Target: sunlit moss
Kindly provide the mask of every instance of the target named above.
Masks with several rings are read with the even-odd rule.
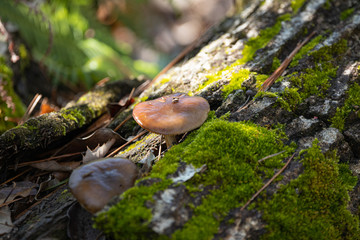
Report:
[[[60,111],[62,117],[67,120],[71,120],[75,122],[79,127],[81,127],[86,123],[86,119],[84,115],[83,116],[83,112],[78,109],[64,109]]]
[[[341,59],[347,48],[347,41],[343,39],[336,43],[330,46],[325,46],[316,51],[312,52],[309,54],[312,58],[314,66],[308,68],[304,70],[304,72],[297,75],[293,75],[290,79],[294,86],[299,89],[301,99],[305,99],[311,95],[316,95],[324,98],[326,90],[330,87],[329,79],[335,78],[338,67],[336,60]]]
[[[247,62],[252,60],[254,56],[256,51],[260,49],[265,47],[273,37],[277,35],[280,32],[281,28],[281,23],[284,21],[290,20],[292,15],[288,14],[283,14],[277,18],[276,23],[271,27],[266,28],[260,31],[259,35],[257,37],[251,38],[248,41],[245,45],[243,50],[242,53],[242,58],[238,60],[237,59],[237,64],[243,64]]]
[[[224,86],[223,91],[225,97],[229,95],[233,90],[241,88],[241,84],[250,74],[249,70],[245,69],[237,70],[235,69],[239,66],[253,59],[256,51],[266,46],[273,37],[280,32],[281,28],[281,22],[285,21],[290,20],[291,16],[290,14],[283,14],[277,18],[276,23],[272,26],[261,30],[258,36],[253,38],[250,38],[245,45],[242,52],[242,58],[239,59],[231,65],[222,70],[215,73],[207,75],[207,81],[200,85],[196,91],[199,91],[203,89],[207,86],[222,79],[225,76],[233,72],[230,82],[227,86]],[[274,58],[274,65],[280,65],[280,61],[276,58]],[[260,77],[259,79],[264,80]]]
[[[298,11],[303,5],[306,1],[307,0],[292,0],[291,3],[291,8],[293,9],[293,13],[296,14]]]
[[[313,39],[299,50],[299,52],[295,55],[290,64],[289,67],[293,67],[297,65],[298,65],[299,60],[303,58],[308,55],[309,51],[313,49],[316,45],[324,39],[324,37],[320,35]]]
[[[261,86],[265,81],[266,80],[268,79],[269,75],[263,74],[257,74],[256,76],[255,74],[256,82],[256,87],[258,88],[262,87]]]
[[[299,93],[297,88],[285,88],[284,92],[283,92],[281,97],[278,98],[278,103],[279,101],[282,107],[283,108],[289,111],[294,111],[298,105],[302,101]]]
[[[315,141],[312,147],[307,150],[301,161],[304,167],[304,172],[296,179],[291,181],[289,184],[281,186],[275,195],[268,201],[263,201],[260,208],[263,209],[263,215],[264,219],[267,223],[267,232],[262,239],[359,239],[360,234],[359,223],[359,219],[351,214],[347,207],[349,196],[348,192],[356,185],[357,178],[352,175],[347,165],[343,164],[339,164],[335,152],[331,152],[326,155],[322,154],[317,141]]]
[[[271,72],[273,72],[281,65],[281,61],[276,57],[274,57],[273,60],[271,70]]]
[[[101,213],[96,219],[96,225],[117,239],[144,239],[151,230],[147,226],[152,217],[151,211],[144,206],[145,201],[152,201],[152,196],[157,192],[171,185],[171,180],[167,179],[168,175],[175,172],[181,161],[191,164],[195,167],[199,167],[205,164],[208,168],[204,173],[195,176],[185,183],[187,190],[198,192],[205,186],[220,186],[204,197],[200,205],[196,206],[190,204],[194,211],[193,217],[180,229],[172,235],[172,239],[209,239],[216,233],[221,220],[225,217],[229,210],[242,205],[263,185],[263,180],[272,176],[275,170],[283,166],[282,159],[293,151],[294,147],[284,146],[281,139],[285,136],[276,130],[269,130],[251,123],[231,123],[224,120],[216,119],[208,121],[198,130],[190,135],[183,143],[173,146],[159,162],[155,164],[149,177],[163,180],[148,187],[137,186],[124,194],[121,201],[106,212]],[[259,164],[258,160],[266,156],[286,149],[286,152],[276,157],[270,159],[263,164]],[[167,236],[158,236],[159,240]]]
[[[357,115],[360,119],[360,113],[357,109],[360,105],[360,86],[356,83],[354,83],[350,88],[347,93],[347,97],[344,104],[341,108],[337,108],[335,115],[331,119],[332,125],[330,126],[337,128],[341,131],[344,129],[345,122],[348,116],[351,112],[356,111]]]
[[[222,90],[223,94],[223,95],[225,98],[232,92],[237,89],[240,89],[243,82],[249,78],[250,74],[250,70],[246,69],[242,69],[237,72],[238,73],[233,73],[230,80],[229,84],[225,85]]]

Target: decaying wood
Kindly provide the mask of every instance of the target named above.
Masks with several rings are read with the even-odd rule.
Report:
[[[9,130],[0,136],[0,166],[1,168],[12,161],[16,159],[20,162],[29,160],[28,154],[42,151],[56,146],[64,140],[74,135],[78,130],[87,126],[107,111],[106,106],[109,102],[117,101],[130,92],[137,83],[136,81],[129,81],[128,83],[120,82],[116,82],[108,84],[102,87],[99,87],[79,98],[80,99],[57,112],[42,115],[28,120],[23,124],[13,129]]]

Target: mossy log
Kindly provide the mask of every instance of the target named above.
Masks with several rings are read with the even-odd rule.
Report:
[[[181,92],[202,96],[208,100],[217,120],[213,114],[201,128],[187,136],[185,141],[173,147],[154,165],[151,173],[144,179],[139,180],[135,187],[127,191],[96,217],[96,226],[115,239],[238,239],[312,239],[357,239],[360,233],[359,216],[359,149],[354,143],[359,144],[357,127],[360,117],[358,109],[360,102],[359,86],[360,14],[360,1],[341,1],[309,0],[305,1],[254,1],[242,14],[226,19],[207,33],[197,49],[189,55],[186,61],[171,69],[141,95],[141,99],[151,99],[175,92]],[[257,91],[265,80],[272,74],[300,42],[314,31],[314,35],[297,54],[280,79],[266,92]],[[118,155],[140,162],[152,148],[151,139],[156,137],[149,135]],[[298,157],[292,161],[283,174],[246,209],[241,208],[284,163],[295,152]],[[277,152],[281,154],[268,158]],[[250,100],[246,108],[241,108]]]
[[[123,82],[120,81],[107,84],[104,86],[96,88],[80,97],[77,101],[70,103],[64,108],[57,112],[53,112],[29,119],[25,123],[7,131],[0,136],[0,167],[4,166],[15,158],[21,162],[26,160],[29,153],[39,152],[50,148],[58,143],[63,144],[65,139],[73,134],[80,129],[87,126],[107,111],[106,105],[111,102],[117,101],[130,92],[132,88],[136,86],[136,81]]]
[[[147,177],[138,181],[135,186],[113,200],[103,211],[96,215],[96,226],[112,239],[329,239],[357,239],[360,235],[359,217],[360,195],[360,134],[359,130],[360,118],[359,72],[360,68],[360,2],[356,0],[287,0],[283,1],[253,1],[242,13],[228,18],[207,32],[193,51],[185,57],[185,61],[171,69],[156,81],[141,95],[140,99],[151,99],[175,92],[181,92],[202,96],[208,100],[212,111],[207,122],[197,130],[189,134],[185,140],[165,153],[162,159],[154,165]],[[315,35],[295,56],[292,62],[283,75],[267,92],[257,92],[263,81],[274,72],[298,44],[314,30]],[[154,134],[150,134],[118,154],[139,163],[154,149],[160,138]],[[281,175],[244,210],[244,205],[284,164],[293,153],[298,154]],[[24,219],[20,228],[31,229],[31,222]],[[130,123],[127,135],[135,135],[137,129]],[[241,108],[248,102],[247,108]]]

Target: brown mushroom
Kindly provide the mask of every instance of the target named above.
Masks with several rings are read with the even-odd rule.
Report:
[[[120,194],[129,188],[133,186],[138,174],[137,166],[129,160],[122,158],[107,158],[91,162],[78,168],[73,171],[69,179],[69,187],[71,192],[78,201],[85,209],[94,214],[103,208],[109,201],[113,197]]]
[[[189,96],[183,93],[177,93],[153,100],[140,103],[136,105],[133,111],[133,117],[138,124],[143,128],[147,130],[155,133],[164,135],[166,143],[168,148],[172,146],[176,141],[175,136],[197,128],[202,125],[207,118],[210,107],[208,103],[204,98],[196,96]]]

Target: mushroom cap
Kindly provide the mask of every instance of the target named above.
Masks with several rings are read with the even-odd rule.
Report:
[[[88,211],[92,213],[95,213],[102,209],[109,201],[113,197],[122,193],[129,188],[133,186],[138,174],[138,171],[136,165],[128,159],[120,158],[105,158],[88,163],[79,167],[73,171],[69,179],[69,187],[71,192],[81,205]]]
[[[133,110],[133,117],[140,126],[145,129],[152,132],[165,135],[174,135],[181,134],[194,129],[202,125],[207,118],[210,107],[208,102],[204,98],[196,96],[189,96],[183,93],[178,93],[169,95],[153,100],[144,102],[137,104]]]

